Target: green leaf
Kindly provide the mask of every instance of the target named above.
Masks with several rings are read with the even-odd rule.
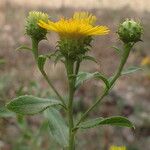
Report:
[[[52,106],[59,105],[63,104],[59,101],[54,99],[48,99],[35,97],[31,95],[22,95],[24,96],[20,96],[16,98],[11,101],[6,105],[8,109],[16,113],[24,115],[32,115],[43,111],[49,107]]]
[[[108,89],[109,87],[109,83],[106,77],[105,76],[98,72],[93,73],[83,72],[79,72],[79,74],[77,76],[76,85],[77,89],[81,84],[87,80],[94,78],[95,79],[101,79],[105,84]]]
[[[50,133],[53,139],[59,144],[64,147],[67,147],[68,146],[69,130],[64,120],[58,110],[57,110],[53,108],[49,108],[51,109],[46,109],[48,110],[44,111],[45,116],[48,120],[49,121],[49,125]]]
[[[97,63],[96,59],[94,57],[87,55],[86,55],[82,57],[84,60],[89,60],[94,62]]]
[[[21,46],[16,49],[17,51],[20,50],[27,50],[32,51],[32,49],[24,45]]]
[[[44,67],[46,60],[46,56],[42,55],[41,54],[38,58],[38,66],[41,71],[42,69],[43,71]]]
[[[138,71],[142,69],[143,68],[141,68],[134,66],[133,67],[129,67],[129,68],[123,70],[121,74],[124,75],[134,73],[136,71]]]
[[[0,107],[0,118],[14,117],[16,116],[15,113],[14,113],[10,111],[5,107]]]
[[[92,127],[98,126],[99,122],[104,119],[101,117],[99,118],[98,118],[90,120],[83,122],[79,125],[79,128],[85,129],[90,128],[94,128]]]
[[[87,129],[88,128],[92,128],[97,126],[106,125],[118,126],[125,127],[134,128],[134,126],[127,118],[119,116],[112,116],[114,117],[102,118],[98,118],[86,121],[81,123],[77,128]]]
[[[109,87],[109,82],[106,77],[102,74],[98,72],[95,72],[94,78],[97,79],[101,79],[105,84],[108,89]]]
[[[130,67],[126,69],[123,69],[122,73],[120,74],[123,75],[130,74],[135,72],[136,71],[142,70],[142,68],[136,67],[132,66],[134,67]],[[108,79],[109,83],[111,82],[114,77],[113,75],[112,77],[111,77]]]
[[[111,47],[117,52],[117,54],[121,55],[122,51],[121,49],[114,46]]]

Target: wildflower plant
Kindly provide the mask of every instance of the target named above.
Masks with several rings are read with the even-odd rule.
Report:
[[[92,56],[88,55],[88,51],[92,49],[91,43],[95,36],[103,36],[109,34],[109,28],[106,26],[102,26],[96,25],[96,16],[86,12],[77,12],[69,19],[63,18],[58,21],[54,22],[48,19],[48,15],[44,13],[38,12],[30,12],[27,18],[26,23],[26,34],[31,38],[32,44],[32,48],[27,47],[23,46],[18,49],[26,49],[30,50],[33,54],[36,63],[39,70],[47,82],[49,86],[53,89],[57,97],[56,99],[52,98],[40,98],[35,96],[29,95],[25,95],[15,98],[7,104],[7,108],[12,111],[19,114],[24,115],[33,115],[39,113],[44,112],[45,119],[49,121],[50,132],[53,138],[60,144],[62,148],[69,150],[75,150],[76,144],[75,140],[76,138],[76,133],[83,129],[98,127],[105,125],[119,126],[126,127],[134,128],[134,126],[127,118],[120,116],[113,116],[105,118],[101,117],[92,119],[88,118],[88,114],[93,111],[108,94],[113,87],[118,78],[123,75],[136,71],[139,68],[135,67],[131,67],[128,69],[124,69],[124,66],[127,60],[132,48],[136,42],[140,41],[141,36],[143,31],[142,26],[138,23],[132,20],[127,20],[120,24],[117,32],[119,37],[123,44],[122,48],[115,48],[120,54],[120,62],[118,67],[114,74],[110,77],[106,76],[100,72],[96,72],[92,73],[88,72],[81,72],[80,67],[82,63],[85,59],[91,61],[97,61]],[[74,94],[83,83],[87,80],[92,79],[92,78],[102,80],[104,84],[102,95],[83,113],[79,119],[75,119],[73,111],[74,107]],[[65,67],[68,81],[68,99],[64,98],[57,90],[47,75],[44,68],[45,62],[53,57],[54,57],[56,62],[59,61],[63,63]],[[56,48],[55,52],[51,54],[39,55],[38,50],[39,52],[38,45],[41,40],[46,39],[46,35],[49,31],[52,32],[52,31],[57,33],[59,37]],[[64,111],[65,117],[67,121],[63,118],[60,112]]]

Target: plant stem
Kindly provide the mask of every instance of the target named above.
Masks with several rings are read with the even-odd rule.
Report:
[[[79,121],[77,122],[76,127],[87,117],[88,113],[92,111],[102,100],[106,95],[108,95],[109,92],[111,88],[115,82],[121,75],[122,70],[126,62],[129,55],[131,49],[133,45],[134,44],[128,43],[129,44],[124,44],[124,47],[122,56],[120,64],[115,74],[110,82],[110,86],[108,90],[106,87],[103,93],[99,99],[98,97],[98,100],[90,107],[89,108],[81,117]]]
[[[72,60],[68,59],[65,61],[67,61],[66,64],[67,73],[69,85],[69,93],[68,108],[68,115],[69,131],[69,146],[68,150],[74,150],[75,148],[75,137],[74,137],[75,135],[73,131],[74,126],[73,115],[73,99],[75,91],[75,80],[76,78],[74,76],[74,62]]]
[[[45,72],[46,71],[40,70],[43,76],[47,82],[48,84],[52,89],[61,101],[63,105],[62,106],[66,109],[67,109],[66,106],[64,99],[63,99],[56,89],[51,82],[51,80],[50,80]]]
[[[121,73],[125,64],[130,53],[131,49],[133,46],[133,44],[129,43],[128,44],[124,44],[123,54],[122,57],[121,62],[118,68],[116,73],[110,83],[110,87],[112,87],[112,86],[115,82],[121,75]]]
[[[32,39],[32,50],[34,57],[36,61],[37,64],[38,54],[38,47],[39,41],[33,38]]]
[[[76,62],[75,75],[78,75],[79,70],[80,66],[80,61],[78,61]]]
[[[48,77],[44,70],[39,69],[41,73],[47,82],[48,84],[52,89],[58,97],[62,102],[63,105],[62,105],[66,110],[66,105],[64,100],[53,85],[51,81]],[[37,65],[38,63],[38,47],[39,41],[37,41],[37,40],[32,38],[32,50],[36,63]]]

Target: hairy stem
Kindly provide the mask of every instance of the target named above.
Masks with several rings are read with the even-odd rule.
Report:
[[[67,109],[66,106],[64,99],[63,99],[56,89],[51,82],[51,80],[50,80],[45,72],[46,71],[40,70],[43,76],[47,82],[48,84],[52,89],[60,100],[62,101],[63,105],[64,108]]]
[[[37,63],[38,55],[38,47],[39,41],[33,38],[32,39],[32,50],[34,57]]]
[[[130,53],[131,49],[133,46],[134,45],[130,43],[128,44],[124,44],[124,47],[123,52],[124,50],[122,57],[121,62],[118,68],[116,73],[112,79],[110,83],[110,87],[112,87],[112,86],[115,82],[121,75],[121,73],[126,62]]]
[[[74,69],[74,62],[72,60],[68,59],[66,61],[66,66],[68,79],[69,85],[69,93],[68,108],[68,115],[69,131],[69,146],[68,150],[74,150],[75,148],[75,137],[74,137],[75,135],[73,131],[74,126],[73,115],[73,99],[75,91],[75,84]]]

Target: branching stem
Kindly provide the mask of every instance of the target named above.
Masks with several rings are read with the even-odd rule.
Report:
[[[81,117],[79,121],[77,122],[76,127],[86,118],[89,113],[90,112],[99,104],[106,95],[108,95],[109,92],[113,85],[116,81],[121,75],[121,73],[126,62],[130,52],[133,45],[134,44],[129,43],[128,44],[124,44],[124,48],[123,53],[122,55],[120,64],[115,74],[110,82],[109,89],[105,88],[105,91],[104,89],[103,93],[100,98],[99,97],[97,101],[96,99],[96,102],[91,106],[89,108]]]

